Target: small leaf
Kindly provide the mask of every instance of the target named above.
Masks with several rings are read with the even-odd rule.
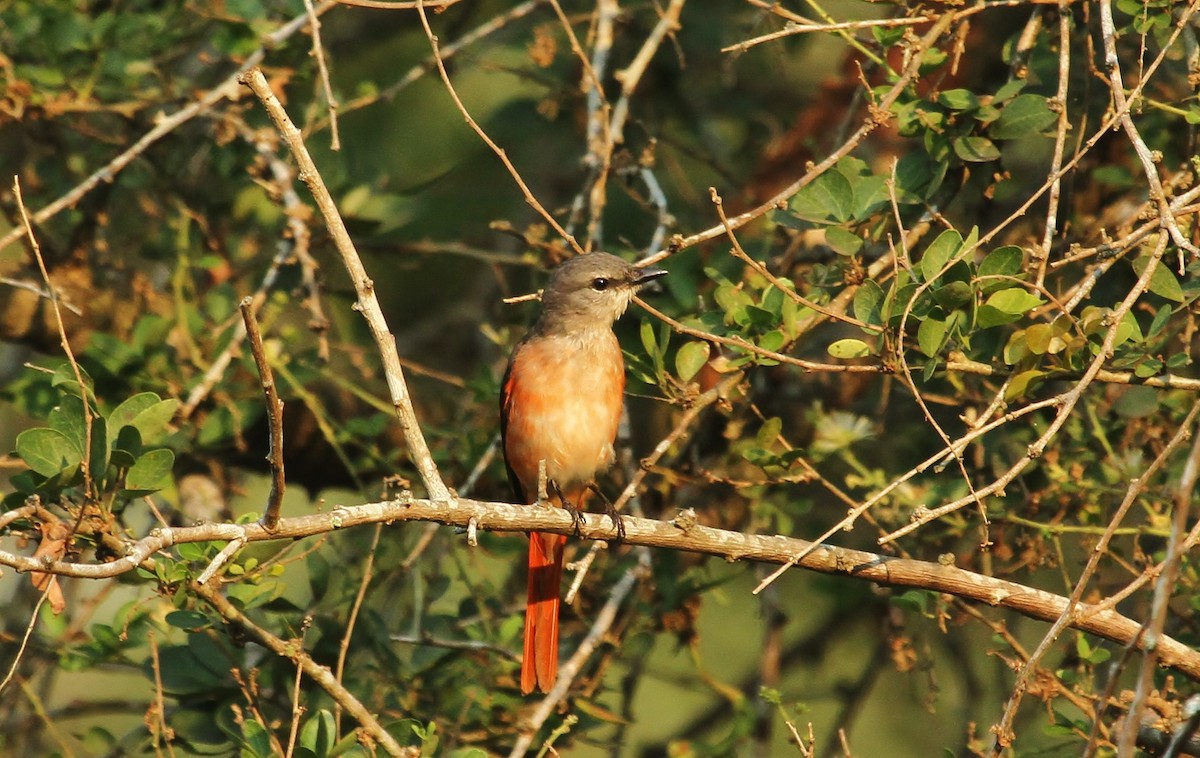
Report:
[[[17,454],[33,471],[46,477],[52,477],[79,464],[82,459],[82,451],[65,435],[57,430],[46,428],[36,428],[24,431],[17,436],[15,444]]]
[[[924,281],[931,281],[938,275],[948,262],[959,249],[963,241],[961,236],[957,231],[950,229],[942,232],[926,250],[920,262],[920,270]]]
[[[126,490],[141,491],[153,491],[159,488],[163,481],[171,472],[174,461],[174,454],[171,450],[163,448],[150,451],[142,455],[129,470],[126,475],[125,486]]]
[[[996,160],[1000,158],[1000,151],[992,141],[982,137],[964,137],[954,139],[952,144],[956,155],[961,159],[968,162],[987,162]]]
[[[1020,247],[1008,245],[996,249],[987,254],[978,266],[977,276],[984,280],[981,285],[981,293],[988,294],[1012,286],[1012,282],[1006,279],[995,278],[983,279],[987,277],[1016,277],[1021,273],[1024,259],[1024,252]]]
[[[689,382],[694,378],[708,361],[711,348],[709,342],[699,341],[685,343],[678,351],[675,360],[677,376],[684,382]]]
[[[833,357],[841,359],[849,359],[865,357],[871,354],[871,348],[867,343],[861,340],[852,338],[844,338],[836,341],[829,345],[827,349],[828,353]]]
[[[1051,110],[1045,97],[1033,94],[1023,94],[1017,96],[1002,109],[999,117],[991,127],[990,132],[993,138],[1004,140],[1040,134],[1057,120],[1057,114]]]
[[[946,310],[951,311],[964,305],[972,299],[974,293],[969,285],[961,281],[954,281],[935,289],[932,294],[934,300]]]
[[[1040,298],[1020,287],[1013,287],[993,293],[984,304],[1004,313],[1015,315],[1024,315],[1044,302]]]
[[[854,315],[858,320],[871,325],[882,325],[882,316],[881,309],[884,298],[883,290],[878,283],[873,280],[865,280],[855,294],[853,305]]]
[[[211,623],[207,616],[199,612],[187,610],[178,610],[167,614],[165,620],[168,625],[187,631],[197,631],[209,627]]]
[[[854,208],[854,193],[851,184],[842,173],[830,170],[819,176],[795,195],[790,204],[792,211],[802,218],[815,222],[827,222],[831,220],[838,222],[849,220]]]
[[[329,756],[337,739],[337,735],[334,716],[328,709],[320,709],[309,718],[301,730],[299,737],[300,746],[310,751],[315,758],[325,758]]]
[[[917,338],[918,347],[929,357],[935,357],[939,352],[946,339],[947,333],[947,321],[930,317],[922,321],[918,329]]]
[[[159,396],[151,392],[144,392],[129,397],[115,408],[108,416],[110,433],[115,438],[126,425],[130,425],[135,417],[140,413],[160,402]]]
[[[831,227],[826,230],[826,242],[837,254],[845,256],[853,256],[863,247],[863,240],[856,235],[840,227]]]
[[[1022,397],[1046,375],[1046,372],[1038,370],[1029,370],[1017,373],[1009,383],[1004,396],[1006,401],[1011,401]]]
[[[937,98],[938,103],[952,110],[960,111],[969,110],[973,110],[979,106],[979,99],[971,90],[965,89],[952,89],[941,93]]]
[[[1167,266],[1160,263],[1155,269],[1151,275],[1148,288],[1153,293],[1170,301],[1181,303],[1185,300],[1184,293],[1174,272]],[[1133,260],[1133,268],[1139,277],[1144,273],[1150,260],[1148,256],[1143,256]]]

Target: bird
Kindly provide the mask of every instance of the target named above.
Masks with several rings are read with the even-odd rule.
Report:
[[[623,407],[625,376],[623,354],[612,328],[642,286],[668,273],[660,268],[639,268],[614,255],[597,251],[573,257],[555,267],[541,295],[541,313],[525,337],[514,347],[503,378],[500,401],[502,448],[511,487],[520,503],[533,504],[545,499],[578,515],[591,493],[597,491],[594,478],[614,461],[614,444]],[[548,692],[557,678],[560,591],[566,535],[529,533],[528,576],[521,682],[521,693]],[[620,535],[623,531],[617,514],[607,506]]]

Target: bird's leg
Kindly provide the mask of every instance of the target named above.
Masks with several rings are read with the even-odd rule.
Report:
[[[550,480],[549,484],[554,494],[561,501],[563,509],[571,516],[574,524],[575,538],[582,538],[582,527],[584,523],[584,519],[582,513],[579,508],[568,499],[554,480]]]
[[[615,542],[621,542],[625,540],[625,529],[619,513],[612,502],[602,491],[594,481],[587,486],[601,499],[605,506],[605,512],[612,521],[617,533]]]
[[[545,459],[540,459],[538,465],[537,496],[536,504],[545,506],[548,500],[547,487],[548,481],[546,469],[546,463]]]

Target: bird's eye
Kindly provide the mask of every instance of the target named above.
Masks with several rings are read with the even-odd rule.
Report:
[[[604,291],[610,286],[610,280],[604,277],[598,277],[593,279],[590,286],[594,291]]]

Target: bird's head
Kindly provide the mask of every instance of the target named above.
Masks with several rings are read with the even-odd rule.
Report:
[[[542,294],[543,315],[541,320],[543,325],[569,331],[590,329],[598,327],[607,328],[624,313],[632,298],[643,285],[666,274],[664,270],[653,268],[638,268],[616,256],[600,251],[569,258],[554,270]]]

